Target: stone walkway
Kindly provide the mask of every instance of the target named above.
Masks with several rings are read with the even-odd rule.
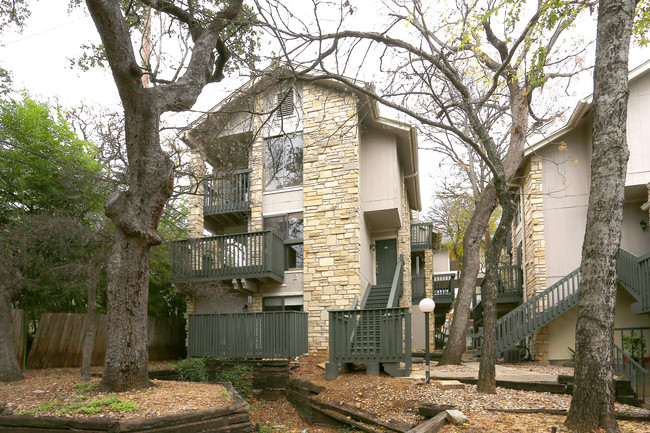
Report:
[[[536,373],[524,370],[506,367],[500,365],[496,365],[496,380],[519,382],[557,383],[557,375],[553,374]],[[465,368],[461,370],[436,371],[434,366],[435,362],[432,363],[431,374],[431,378],[456,379],[477,379],[479,370],[479,361],[465,361],[462,365],[469,368]],[[425,376],[424,367],[417,365],[412,371],[410,379],[423,379]]]

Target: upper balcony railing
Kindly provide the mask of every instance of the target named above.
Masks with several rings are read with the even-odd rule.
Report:
[[[448,273],[444,274],[433,274],[433,288],[434,302],[442,304],[451,304],[455,296],[454,282],[456,277],[456,273]]]
[[[212,280],[255,279],[265,281],[274,280],[282,283],[284,274],[284,245],[282,239],[270,231],[246,233],[176,241],[169,242],[171,271],[173,281],[178,282],[207,281]]]
[[[204,215],[214,215],[228,213],[248,212],[250,209],[250,177],[251,169],[241,169],[233,171],[226,176],[207,179],[204,191]]]
[[[419,223],[411,224],[411,251],[414,252],[423,251],[434,248],[433,236],[434,237],[433,223],[429,222]]]

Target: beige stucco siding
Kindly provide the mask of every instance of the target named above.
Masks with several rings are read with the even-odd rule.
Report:
[[[650,253],[650,229],[643,230],[639,221],[648,221],[648,213],[641,209],[642,202],[638,201],[633,201],[624,204],[623,213],[623,230],[621,244],[621,248],[626,250],[637,256],[641,256]]]
[[[580,128],[564,138],[566,149],[562,151],[559,144],[548,146],[541,152],[543,171],[543,189],[544,231],[546,266],[546,288],[578,267],[580,263],[581,250],[584,235],[588,202],[590,171],[590,150],[584,143],[590,141],[588,128]]]
[[[285,214],[289,212],[298,212],[302,211],[303,203],[303,192],[302,188],[294,188],[287,191],[279,190],[281,191],[268,192],[264,193],[262,199],[262,212],[264,216],[276,214]]]
[[[650,129],[648,126],[648,119],[650,119],[650,73],[631,81],[629,85],[630,97],[629,95],[627,127],[628,146],[630,153],[627,172],[626,185],[635,185],[646,184],[650,179]]]
[[[551,322],[548,326],[549,360],[553,361],[566,360],[570,360],[572,356],[568,348],[575,349],[575,329],[577,318],[577,307],[575,307]],[[619,286],[617,293],[614,328],[625,327],[650,327],[650,314],[635,315],[631,313],[630,307],[636,301],[626,290]],[[615,335],[615,344],[621,346],[620,338]]]
[[[360,161],[360,185],[362,209],[367,215],[367,219],[373,230],[379,230],[398,227],[402,218],[402,211],[403,191],[397,152],[397,141],[395,135],[374,131],[363,131],[361,138]]]

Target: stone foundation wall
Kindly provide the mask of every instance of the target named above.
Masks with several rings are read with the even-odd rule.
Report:
[[[309,313],[308,330],[310,351],[328,349],[328,310],[347,308],[354,298],[360,296],[360,245],[359,138],[356,97],[351,94],[306,83],[303,88],[303,144],[304,256],[303,272],[304,294],[304,309]]]

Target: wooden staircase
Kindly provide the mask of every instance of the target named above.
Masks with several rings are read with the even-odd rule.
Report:
[[[369,374],[379,374],[381,365],[387,374],[397,377],[409,376],[411,369],[411,344],[410,313],[408,308],[397,308],[400,296],[403,291],[403,280],[404,258],[400,256],[391,285],[368,285],[359,309],[342,310],[329,312],[330,322],[330,362],[326,364],[326,374],[328,378],[336,377],[335,365],[356,362],[366,364]]]
[[[532,336],[538,330],[577,305],[579,296],[580,276],[580,269],[578,268],[542,292],[532,297],[497,320],[497,358],[502,357],[506,350],[514,348],[524,339]],[[632,305],[632,312],[636,314],[650,311],[650,253],[639,258],[621,248],[619,253],[618,268],[619,283],[634,296],[638,302]],[[482,328],[479,333],[472,336],[475,340],[475,356],[480,355],[480,341],[482,334]],[[618,358],[627,358],[627,368],[636,367],[630,360],[630,356],[617,347]],[[634,375],[643,375],[645,381],[646,371],[639,365]],[[622,370],[620,373],[631,374]],[[622,361],[619,365],[626,365]]]

